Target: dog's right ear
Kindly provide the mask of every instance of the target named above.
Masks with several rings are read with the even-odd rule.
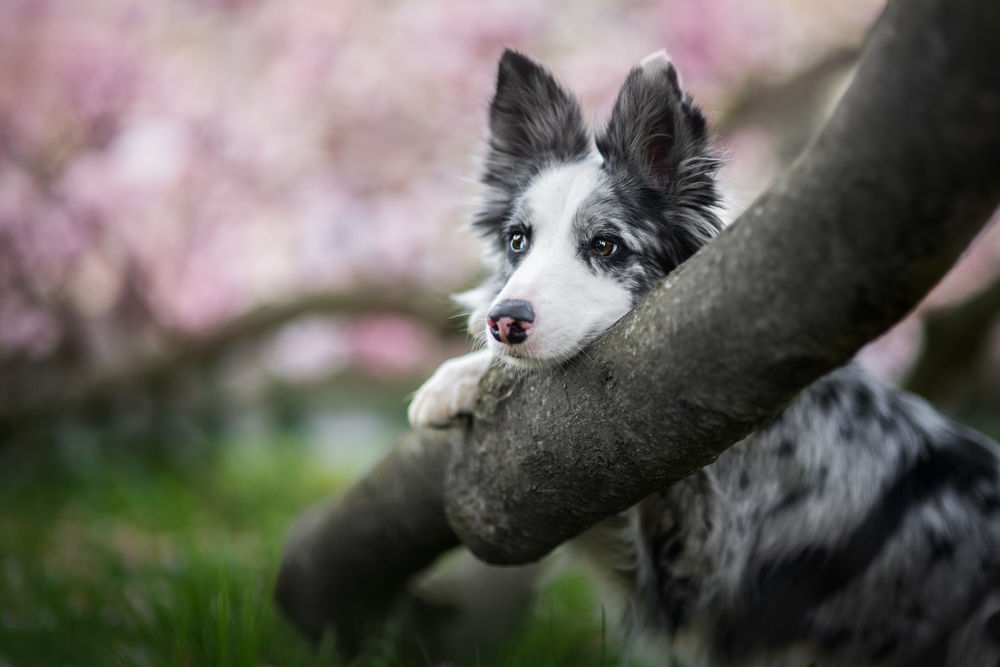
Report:
[[[579,106],[573,97],[559,85],[545,69],[527,57],[508,48],[500,59],[495,93],[489,111],[489,136],[483,183],[490,188],[489,198],[474,224],[486,230],[502,223],[519,188],[544,166],[555,162],[581,159],[589,153],[590,143]]]
[[[630,72],[619,93],[606,130],[597,137],[596,146],[609,165],[630,169],[655,188],[670,188],[675,191],[711,189],[712,176],[719,163],[709,149],[705,118],[682,87],[678,73],[664,50],[647,57]],[[693,158],[702,158],[693,169]]]

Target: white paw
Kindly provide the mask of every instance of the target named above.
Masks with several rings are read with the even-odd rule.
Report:
[[[489,365],[491,355],[484,350],[446,361],[435,372],[417,391],[408,409],[408,418],[411,425],[415,428],[430,426],[445,426],[460,414],[471,412],[478,388],[479,380]]]

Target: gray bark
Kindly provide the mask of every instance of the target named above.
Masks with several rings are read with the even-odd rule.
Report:
[[[279,601],[293,613],[312,605],[314,625],[323,623],[352,598],[333,599],[328,592],[383,582],[387,576],[395,584],[427,563],[430,552],[461,541],[489,563],[522,563],[538,559],[563,541],[715,459],[723,451],[780,411],[804,386],[848,360],[858,348],[908,312],[954,262],[1000,200],[1000,4],[989,0],[894,0],[878,22],[861,57],[856,78],[821,135],[788,172],[729,229],[667,279],[640,306],[575,362],[522,380],[499,369],[486,374],[472,419],[449,431],[417,433],[308,528],[288,548],[278,591]],[[404,494],[398,489],[416,477],[429,483]],[[303,559],[314,568],[292,572]]]

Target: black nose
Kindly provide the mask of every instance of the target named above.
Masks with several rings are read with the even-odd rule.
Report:
[[[493,337],[498,341],[509,344],[520,344],[526,339],[535,319],[535,315],[532,307],[529,302],[522,300],[504,300],[499,302],[492,308],[487,317],[488,326]]]

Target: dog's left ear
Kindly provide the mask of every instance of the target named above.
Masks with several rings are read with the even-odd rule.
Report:
[[[606,130],[597,137],[597,148],[610,166],[628,168],[656,188],[673,188],[684,175],[682,171],[685,160],[704,154],[707,148],[707,134],[705,118],[682,87],[677,71],[664,50],[647,57],[630,72],[619,93]]]

